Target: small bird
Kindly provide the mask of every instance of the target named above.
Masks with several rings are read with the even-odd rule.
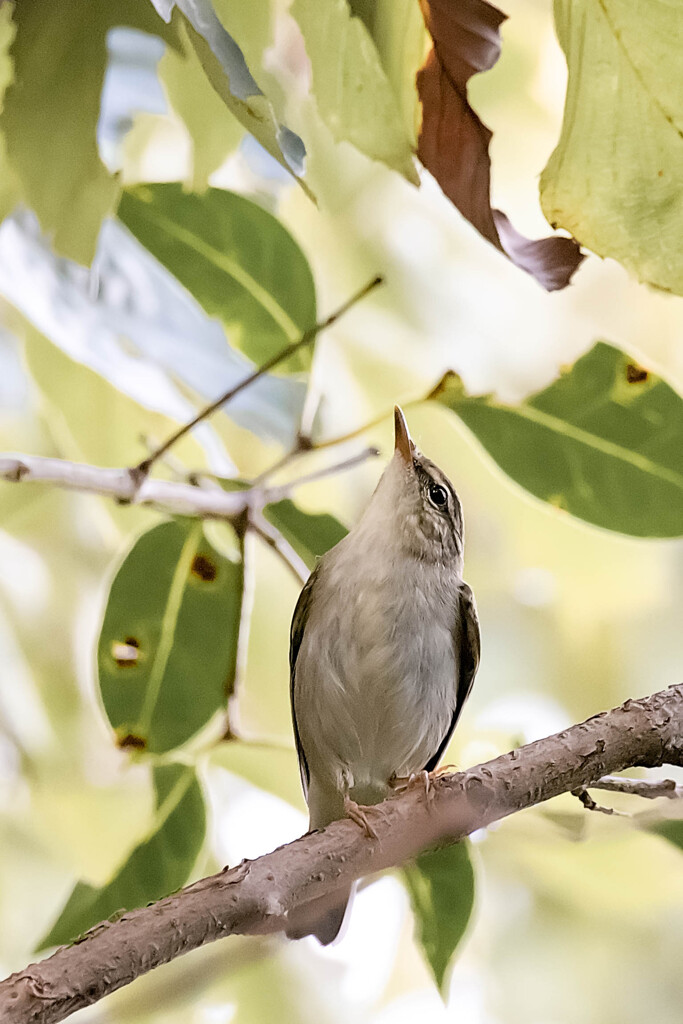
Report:
[[[395,406],[395,450],[359,523],[319,560],[300,594],[292,620],[290,643],[291,700],[294,731],[303,788],[310,812],[310,830],[318,830],[347,815],[373,834],[366,809],[421,774],[433,771],[445,750],[472,686],[479,660],[479,625],[472,591],[462,578],[464,541],[461,503],[448,478],[412,443],[402,410]],[[350,893],[337,905],[308,915],[306,925],[289,933],[291,937],[314,933],[324,946],[336,938],[344,918]]]

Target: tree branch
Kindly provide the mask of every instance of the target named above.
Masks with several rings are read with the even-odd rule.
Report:
[[[299,930],[309,916],[340,895],[355,879],[403,862],[438,842],[453,842],[497,820],[561,794],[590,786],[606,775],[634,766],[655,767],[665,763],[683,765],[683,684],[641,700],[628,700],[623,706],[466,771],[434,778],[429,798],[416,786],[372,809],[372,823],[379,840],[375,842],[349,820],[335,822],[322,832],[309,834],[269,854],[200,881],[152,905],[123,914],[118,920],[98,925],[76,943],[0,982],[0,1020],[13,1024],[54,1024],[152,969],[206,943],[231,934],[263,934],[287,929]]]
[[[129,472],[138,486],[148,474],[154,463],[169,451],[171,447],[197,425],[203,421],[262,376],[306,346],[312,343],[319,333],[331,326],[356,304],[384,282],[382,276],[376,276],[324,320],[313,325],[304,332],[298,340],[286,346],[214,401],[205,407],[191,420],[179,428],[162,444],[145,459]]]
[[[259,510],[269,503],[283,500],[296,487],[354,467],[378,454],[377,449],[367,448],[356,455],[313,472],[283,485],[267,488],[255,484],[242,491],[227,492],[211,477],[200,476],[200,485],[145,477],[139,485],[132,477],[128,468],[101,467],[54,458],[21,454],[0,454],[0,479],[11,483],[34,482],[49,484],[63,489],[74,490],[112,498],[120,503],[150,505],[174,514],[208,518],[237,519],[248,509]]]

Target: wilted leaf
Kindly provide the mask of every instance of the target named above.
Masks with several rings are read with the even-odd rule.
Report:
[[[561,138],[541,177],[541,202],[549,223],[566,229],[601,256],[615,258],[640,279],[679,294],[683,293],[683,265],[681,245],[683,234],[683,89],[681,85],[681,55],[683,51],[683,8],[666,0],[652,0],[644,6],[635,0],[555,0],[555,16],[558,35],[567,59],[569,79]]]
[[[197,732],[226,702],[234,684],[243,581],[243,567],[218,554],[205,539],[200,522],[174,521],[161,523],[140,537],[124,560],[111,586],[98,646],[99,683],[104,707],[120,746],[160,753],[180,745]]]
[[[53,238],[57,250],[84,264],[91,261],[102,220],[114,207],[118,186],[99,158],[96,136],[103,79],[106,65],[106,35],[113,26],[126,25],[172,39],[172,34],[155,13],[150,4],[136,0],[90,0],[85,4],[46,4],[36,0],[23,0],[15,5],[14,18],[18,30],[11,50],[15,72],[14,82],[7,90],[0,126],[7,140],[7,158],[12,172],[20,182],[22,200],[37,213],[42,229]]]
[[[403,876],[410,895],[416,926],[417,937],[439,988],[443,990],[445,974],[454,953],[466,930],[474,906],[475,877],[469,851],[469,844],[466,840],[453,845],[420,855],[413,863],[403,868]]]
[[[293,341],[315,322],[315,290],[310,267],[299,246],[275,217],[246,198],[220,189],[209,189],[200,196],[186,193],[176,184],[141,185],[123,193],[118,212],[119,217],[133,233],[189,290],[209,314],[220,318],[228,331],[231,341],[256,362],[262,362]],[[300,369],[310,365],[311,351],[301,350],[288,364],[289,369]]]
[[[506,16],[484,0],[419,0],[434,45],[416,79],[422,108],[422,123],[419,136],[418,156],[449,198],[482,235],[503,252],[517,265],[531,274],[549,291],[565,287],[583,258],[575,240],[555,236],[533,241],[516,232],[504,213],[491,207],[489,146],[492,135],[467,101],[467,83],[474,73],[490,70],[500,55],[499,27]]]
[[[374,43],[362,21],[352,15],[345,0],[294,0],[290,10],[301,30],[312,69],[312,87],[320,114],[336,141],[349,141],[367,155],[399,171],[415,184],[419,181],[414,167],[411,136],[402,122],[392,87],[383,69]]]
[[[203,795],[193,769],[179,765],[166,765],[153,769],[156,812],[147,838],[136,846],[110,882],[100,888],[81,882],[77,883],[53,927],[38,944],[37,950],[70,942],[95,925],[123,911],[143,906],[175,891],[186,882],[203,844],[206,823]]]
[[[297,552],[311,570],[315,566],[316,559],[340,541],[347,533],[346,528],[333,516],[325,513],[317,514],[303,512],[290,498],[265,506],[264,513],[267,519],[274,525]]]
[[[600,342],[551,385],[517,405],[508,405],[490,396],[467,396],[459,376],[447,375],[430,397],[457,413],[503,470],[531,493],[557,507],[604,528],[638,536],[666,537],[683,535],[683,400],[665,381],[641,367],[619,350]]]

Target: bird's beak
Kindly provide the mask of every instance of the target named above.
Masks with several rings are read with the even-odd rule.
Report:
[[[394,411],[395,433],[395,451],[399,452],[402,458],[407,465],[412,465],[414,451],[415,447],[410,437],[404,414],[399,406],[395,406]]]

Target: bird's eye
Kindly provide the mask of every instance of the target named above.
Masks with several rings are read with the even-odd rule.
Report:
[[[444,488],[436,484],[431,484],[429,488],[429,497],[431,501],[436,507],[441,508],[447,504],[447,493]]]

